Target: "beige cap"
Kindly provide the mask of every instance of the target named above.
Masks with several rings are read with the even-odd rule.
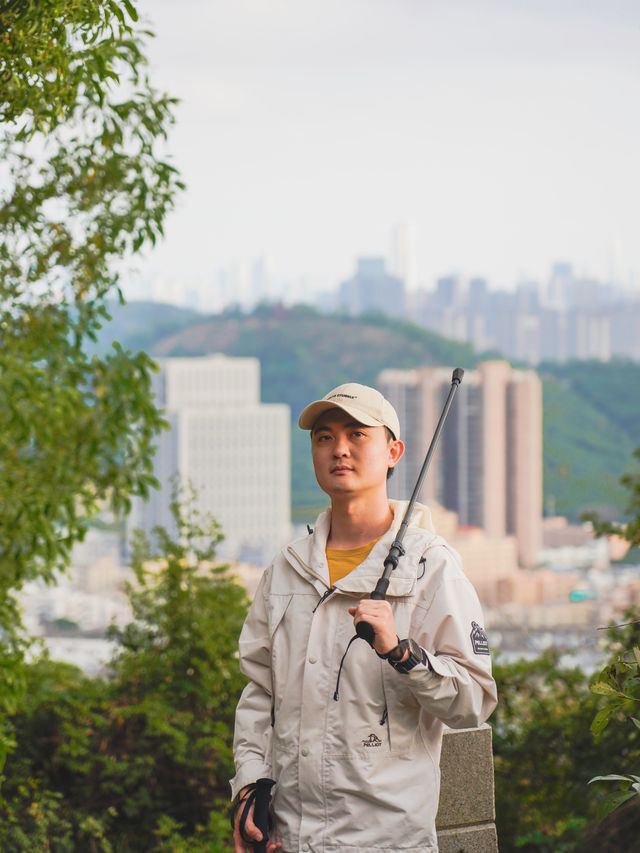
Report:
[[[299,417],[298,424],[302,429],[311,430],[318,417],[325,412],[333,408],[339,408],[351,415],[360,423],[370,426],[385,426],[389,428],[397,440],[400,436],[400,426],[398,417],[394,408],[379,391],[373,388],[356,383],[346,383],[331,390],[324,398],[313,402],[306,406]]]

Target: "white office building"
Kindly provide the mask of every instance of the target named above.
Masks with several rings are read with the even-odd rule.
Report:
[[[169,358],[159,360],[160,371],[154,378],[157,402],[163,409],[172,429],[160,435],[154,466],[161,489],[152,493],[147,503],[136,499],[131,516],[131,525],[149,532],[154,525],[173,526],[169,508],[172,478],[177,477],[181,486],[195,488],[197,508],[214,516],[221,525],[226,538],[217,551],[225,559],[242,558],[259,562],[267,561],[287,539],[290,532],[290,410],[286,404],[265,404],[260,402],[260,364],[256,358],[233,358],[218,354],[200,358]]]

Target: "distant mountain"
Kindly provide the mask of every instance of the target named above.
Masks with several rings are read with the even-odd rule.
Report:
[[[261,360],[263,402],[287,402],[296,414],[309,400],[322,395],[330,388],[350,380],[372,385],[378,373],[385,367],[413,367],[420,364],[456,364],[469,368],[475,364],[476,356],[470,346],[449,341],[410,323],[374,316],[356,319],[324,315],[304,306],[288,308],[270,306],[256,309],[251,315],[231,314],[204,318],[188,328],[154,342],[151,353],[160,356],[192,356],[220,352],[234,356],[255,356]]]
[[[469,345],[448,340],[408,322],[375,315],[353,318],[323,315],[308,307],[261,306],[249,315],[233,312],[210,316],[156,303],[132,303],[112,309],[113,321],[102,330],[101,347],[116,339],[130,349],[144,349],[154,356],[193,356],[219,352],[234,356],[253,356],[261,359],[262,401],[288,403],[294,419],[308,401],[323,395],[329,388],[349,380],[373,384],[379,371],[387,367],[408,368],[425,365],[474,367],[481,357]],[[633,362],[571,362],[567,364],[545,363],[538,368],[544,382],[544,486],[546,510],[578,518],[587,508],[618,515],[625,505],[626,494],[619,483],[619,476],[629,467],[632,450],[640,441],[640,364]],[[292,496],[294,508],[307,515],[303,508],[326,504],[326,498],[315,484],[308,449],[308,435],[294,427],[292,434]]]

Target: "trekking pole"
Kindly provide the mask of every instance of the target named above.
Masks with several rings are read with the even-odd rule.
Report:
[[[435,450],[445,421],[454,396],[462,380],[464,373],[463,368],[455,368],[453,372],[450,389],[411,497],[403,518],[397,535],[384,562],[384,568],[383,572],[370,596],[371,600],[385,600],[387,590],[389,585],[391,572],[397,567],[400,557],[405,553],[402,544],[403,539],[417,498],[433,454]],[[371,624],[365,621],[360,621],[356,626],[356,635],[365,640],[373,647],[375,633]]]

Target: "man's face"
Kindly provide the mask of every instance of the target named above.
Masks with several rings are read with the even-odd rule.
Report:
[[[403,453],[404,447],[401,441],[389,441],[384,426],[371,427],[361,424],[343,410],[335,408],[326,412],[318,418],[311,433],[312,447],[312,458],[316,477],[319,485],[330,496],[364,494],[368,491],[386,487],[387,470],[397,462]]]

